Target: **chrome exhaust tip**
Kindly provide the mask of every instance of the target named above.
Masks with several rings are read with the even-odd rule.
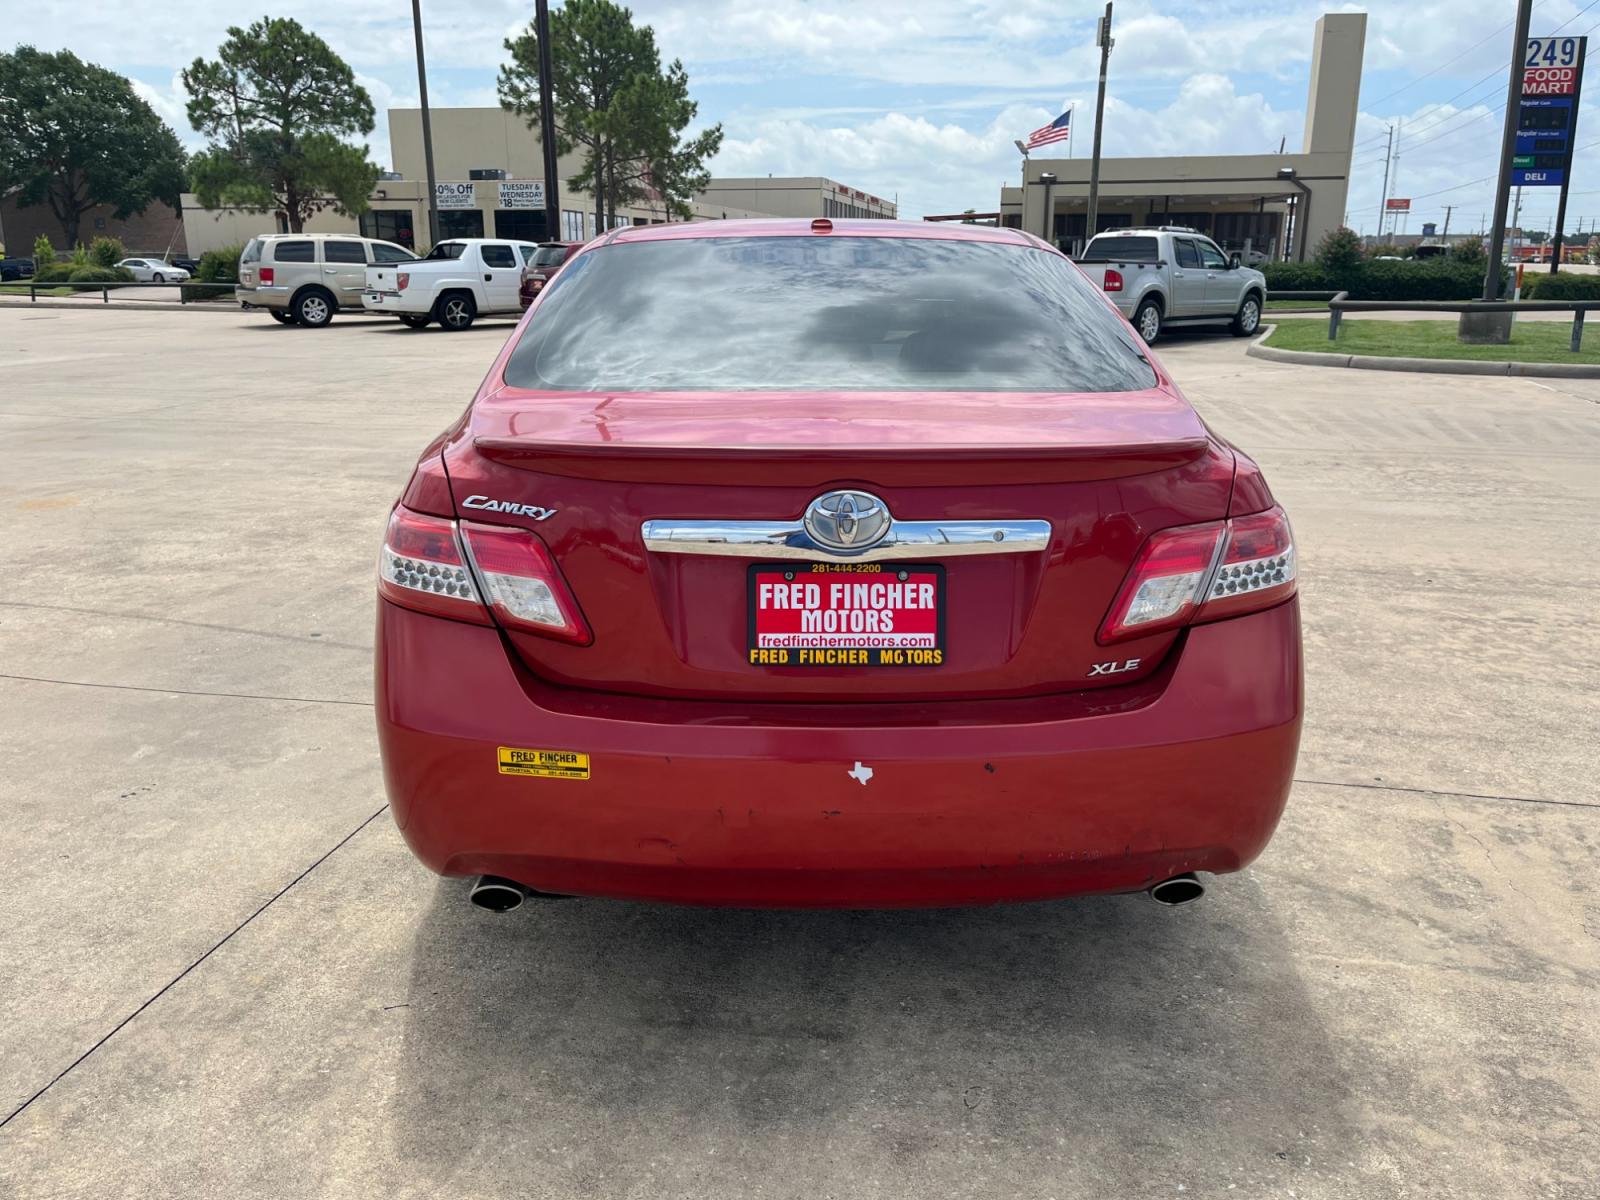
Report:
[[[485,875],[478,878],[469,892],[469,901],[475,906],[488,911],[499,913],[508,912],[521,906],[531,893],[524,885],[505,878]]]
[[[1188,904],[1201,898],[1205,893],[1205,886],[1194,873],[1184,873],[1159,882],[1148,889],[1149,896],[1156,902],[1164,906],[1178,906]]]

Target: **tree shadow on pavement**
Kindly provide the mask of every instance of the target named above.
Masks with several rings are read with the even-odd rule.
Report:
[[[1232,876],[1196,905],[1168,911],[1137,895],[968,910],[877,912],[773,912],[676,908],[584,900],[535,904],[501,918],[470,908],[463,880],[441,880],[416,938],[403,1063],[391,1113],[396,1178],[414,1186],[458,1176],[547,1194],[734,1195],[1140,1195],[1285,1184],[1313,1157],[1322,1165],[1352,1145],[1349,1089],[1273,917],[1250,876]]]

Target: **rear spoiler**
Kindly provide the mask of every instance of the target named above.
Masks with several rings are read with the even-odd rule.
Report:
[[[1205,455],[1211,442],[1204,433],[1175,439],[1120,443],[1094,443],[1054,446],[964,446],[819,448],[815,446],[723,447],[552,442],[485,436],[474,439],[475,448],[486,458],[514,467],[553,475],[612,481],[817,486],[842,480],[868,479],[883,485],[1046,483],[1125,477],[1175,467]]]

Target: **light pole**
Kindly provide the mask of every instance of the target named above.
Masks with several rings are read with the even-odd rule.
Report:
[[[546,236],[550,240],[566,240],[559,225],[558,164],[555,141],[553,106],[552,53],[550,44],[548,0],[536,0],[535,22],[539,61],[540,123],[543,158]]]
[[[1096,234],[1104,109],[1109,55],[1114,43],[1111,33],[1113,3],[1107,0],[1104,17],[1099,20],[1097,27],[1097,43],[1101,49],[1096,110],[1096,116],[1086,222],[1086,239],[1092,239]]]
[[[412,0],[415,44],[417,63],[427,190],[427,206],[430,248],[439,242],[439,227],[436,182],[431,133],[431,123],[428,97],[420,7],[420,0]]]
[[[1053,232],[1054,228],[1053,197],[1053,187],[1057,181],[1057,176],[1050,172],[1043,172],[1038,179],[1043,188],[1044,208],[1044,239],[1055,246]]]

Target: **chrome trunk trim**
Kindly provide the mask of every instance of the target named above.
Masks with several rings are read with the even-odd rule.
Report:
[[[801,521],[685,520],[646,520],[640,531],[647,550],[662,553],[786,560],[824,560],[850,562],[938,559],[961,556],[1041,552],[1049,545],[1051,528],[1047,520],[1013,520],[894,521],[885,536],[862,551],[844,552],[823,547],[807,533]]]

